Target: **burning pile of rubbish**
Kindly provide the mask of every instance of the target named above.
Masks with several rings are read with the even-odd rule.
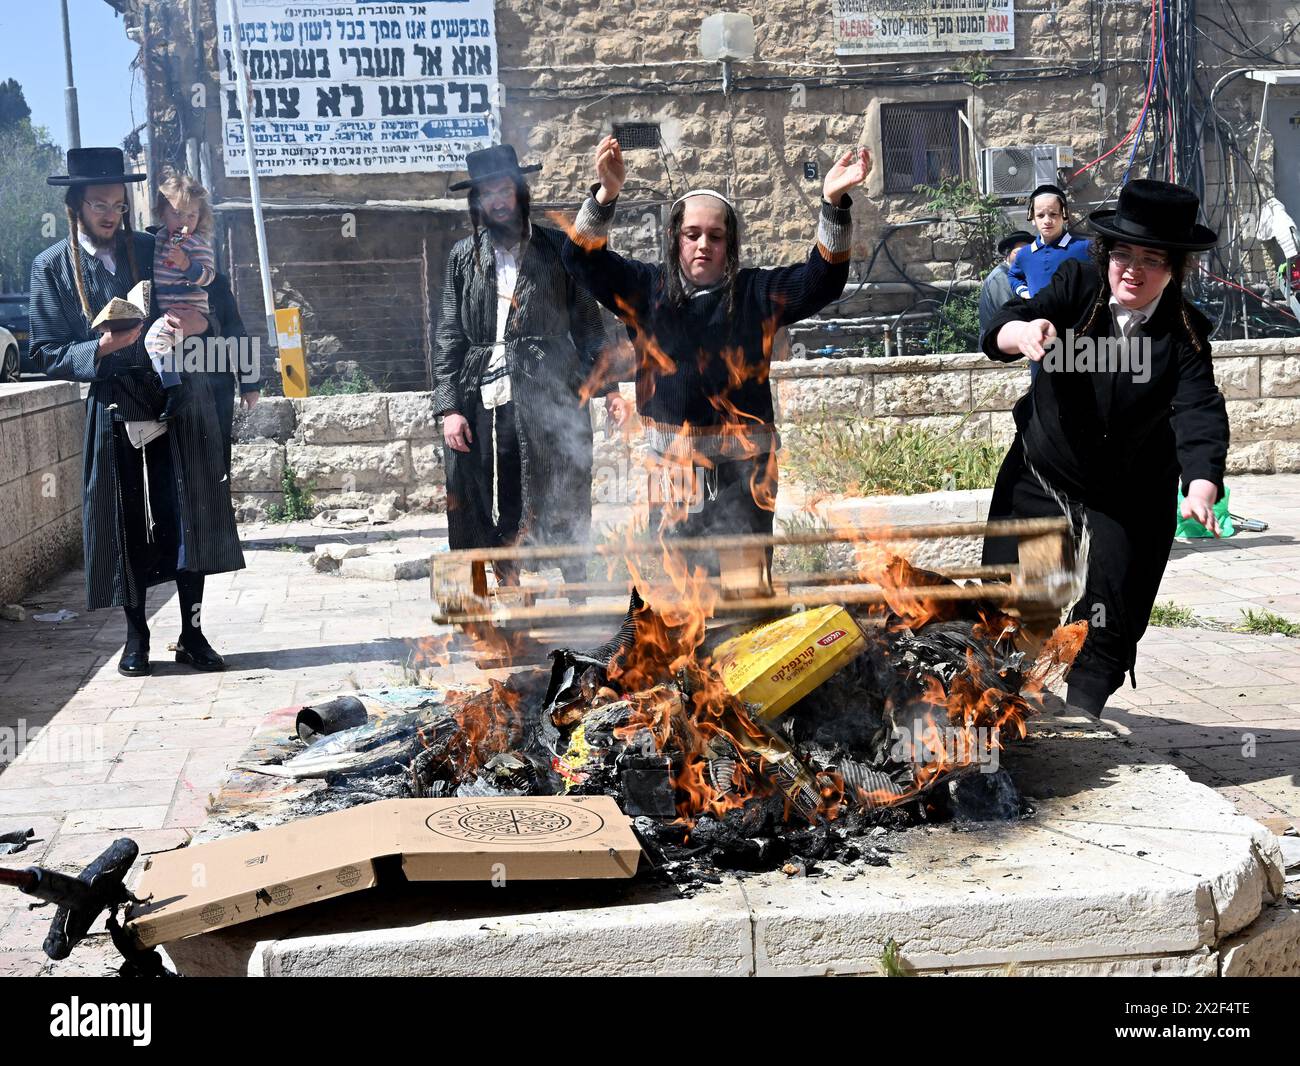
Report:
[[[1021,738],[1046,686],[1066,669],[1084,641],[1084,623],[1058,628],[1045,642],[1028,640],[1019,620],[978,601],[930,599],[916,593],[953,582],[894,559],[889,583],[911,591],[882,606],[851,610],[829,605],[748,626],[710,627],[699,605],[655,611],[634,594],[628,615],[614,640],[589,651],[555,650],[550,668],[522,669],[476,693],[450,692],[418,710],[357,724],[365,715],[351,696],[334,704],[358,717],[324,724],[305,749],[280,764],[244,767],[286,778],[318,778],[329,785],[298,800],[294,818],[391,797],[610,795],[633,820],[652,868],[678,882],[715,879],[717,869],[808,871],[821,860],[887,862],[865,838],[871,830],[960,817],[982,820],[1026,813],[1013,784],[996,759],[1003,744]]]

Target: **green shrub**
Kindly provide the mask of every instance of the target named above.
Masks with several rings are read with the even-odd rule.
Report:
[[[1236,628],[1240,631],[1262,634],[1280,634],[1290,637],[1300,636],[1300,623],[1294,622],[1267,610],[1243,609],[1242,614],[1242,623]]]
[[[1182,628],[1195,627],[1199,625],[1200,621],[1195,615],[1191,608],[1176,605],[1172,600],[1165,603],[1157,603],[1153,605],[1150,616],[1149,624],[1153,626]]]
[[[882,423],[826,421],[803,425],[786,435],[786,469],[811,492],[853,496],[870,495],[906,495],[943,490],[985,488],[993,485],[1006,449],[990,442],[963,438],[955,432],[946,433],[908,424],[887,435]]]
[[[825,544],[808,545],[781,545],[774,549],[774,570],[781,572],[819,573],[831,569],[830,546]],[[782,533],[790,534],[827,531],[829,527],[816,516],[803,513],[797,513],[778,520]]]
[[[381,387],[360,367],[355,367],[350,374],[326,379],[312,388],[312,396],[350,395],[382,391]]]
[[[269,505],[266,510],[267,521],[278,523],[290,522],[310,519],[314,513],[314,501],[310,493],[315,487],[314,483],[304,488],[298,484],[296,472],[292,467],[286,464],[281,483],[284,502]]]

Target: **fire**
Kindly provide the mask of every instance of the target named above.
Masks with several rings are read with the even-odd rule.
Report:
[[[701,378],[724,382],[709,399],[717,419],[702,427],[683,422],[644,464],[660,506],[659,551],[652,561],[630,547],[638,530],[630,524],[624,533],[630,549],[607,557],[612,571],[620,557],[644,602],[631,616],[631,638],[605,669],[600,693],[556,710],[550,723],[561,735],[550,766],[567,792],[589,779],[580,766],[595,758],[586,725],[616,701],[624,715],[612,729],[615,757],[667,761],[677,820],[688,828],[759,801],[782,805],[788,822],[832,820],[851,807],[878,808],[912,801],[942,781],[981,762],[1008,739],[1024,737],[1038,697],[1074,660],[1086,634],[1086,625],[1058,629],[1027,668],[993,665],[1014,661],[1022,622],[996,608],[953,597],[954,581],[917,568],[892,550],[901,530],[835,530],[854,542],[858,583],[879,587],[884,605],[872,609],[871,654],[897,673],[882,711],[885,725],[911,734],[896,776],[911,774],[911,781],[897,781],[863,763],[809,757],[800,741],[751,716],[726,684],[707,651],[710,625],[718,605],[718,583],[671,539],[699,497],[701,477],[722,461],[757,460],[748,487],[758,508],[775,513],[778,473],[772,426],[741,407],[744,390],[769,385],[769,361],[780,314],[763,323],[763,357],[755,360],[737,346],[696,353]],[[459,732],[453,744],[461,778],[472,777],[492,756],[517,751],[526,739],[519,693],[495,682],[488,691],[461,704],[452,714]],[[660,379],[680,369],[628,300],[617,298],[616,312],[628,330],[637,359],[637,406],[644,411]],[[941,636],[952,626],[968,644],[963,656],[954,650],[943,676],[890,657],[928,630]],[[617,351],[609,348],[580,390],[582,403],[618,385]],[[581,237],[562,215],[549,217],[584,248],[604,245]],[[477,638],[501,645],[502,637],[486,630]],[[848,781],[893,784],[888,790]],[[438,733],[429,749],[445,741]]]

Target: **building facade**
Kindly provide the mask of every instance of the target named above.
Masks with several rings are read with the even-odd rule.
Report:
[[[691,185],[726,189],[741,209],[743,258],[767,266],[807,255],[823,176],[840,152],[860,144],[872,149],[876,169],[856,204],[853,267],[845,299],[826,314],[873,323],[909,311],[925,313],[954,292],[970,291],[986,268],[972,204],[952,197],[938,203],[914,187],[961,181],[998,201],[997,227],[1026,228],[1023,194],[1046,175],[1069,189],[1076,219],[1113,198],[1126,175],[1173,178],[1202,190],[1207,220],[1228,238],[1205,266],[1220,276],[1262,290],[1275,270],[1257,228],[1272,196],[1300,216],[1300,3],[1275,0],[1196,8],[1184,0],[781,0],[740,8],[754,19],[753,59],[723,63],[699,56],[700,23],[715,10],[686,0],[641,4],[624,0],[513,0],[493,10],[500,138],[543,169],[531,178],[534,211],[571,215],[594,178],[593,149],[611,131],[628,145],[629,176],[615,246],[643,255],[660,255],[667,204]],[[451,244],[469,231],[463,196],[448,189],[464,172],[270,174],[262,179],[276,303],[301,306],[314,379],[357,368],[389,391],[427,387],[441,273]],[[139,42],[148,90],[151,171],[170,164],[199,172],[215,194],[221,259],[232,275],[251,332],[264,331],[247,179],[227,174],[222,147],[220,0],[136,0],[125,5],[127,30]],[[408,14],[420,4],[342,3],[333,7]],[[1236,296],[1248,333],[1255,297]]]

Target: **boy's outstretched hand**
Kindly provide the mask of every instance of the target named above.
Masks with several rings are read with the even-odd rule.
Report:
[[[865,181],[873,168],[869,149],[859,148],[847,151],[836,163],[827,174],[823,186],[823,198],[834,206],[839,206],[840,198],[851,189]]]

